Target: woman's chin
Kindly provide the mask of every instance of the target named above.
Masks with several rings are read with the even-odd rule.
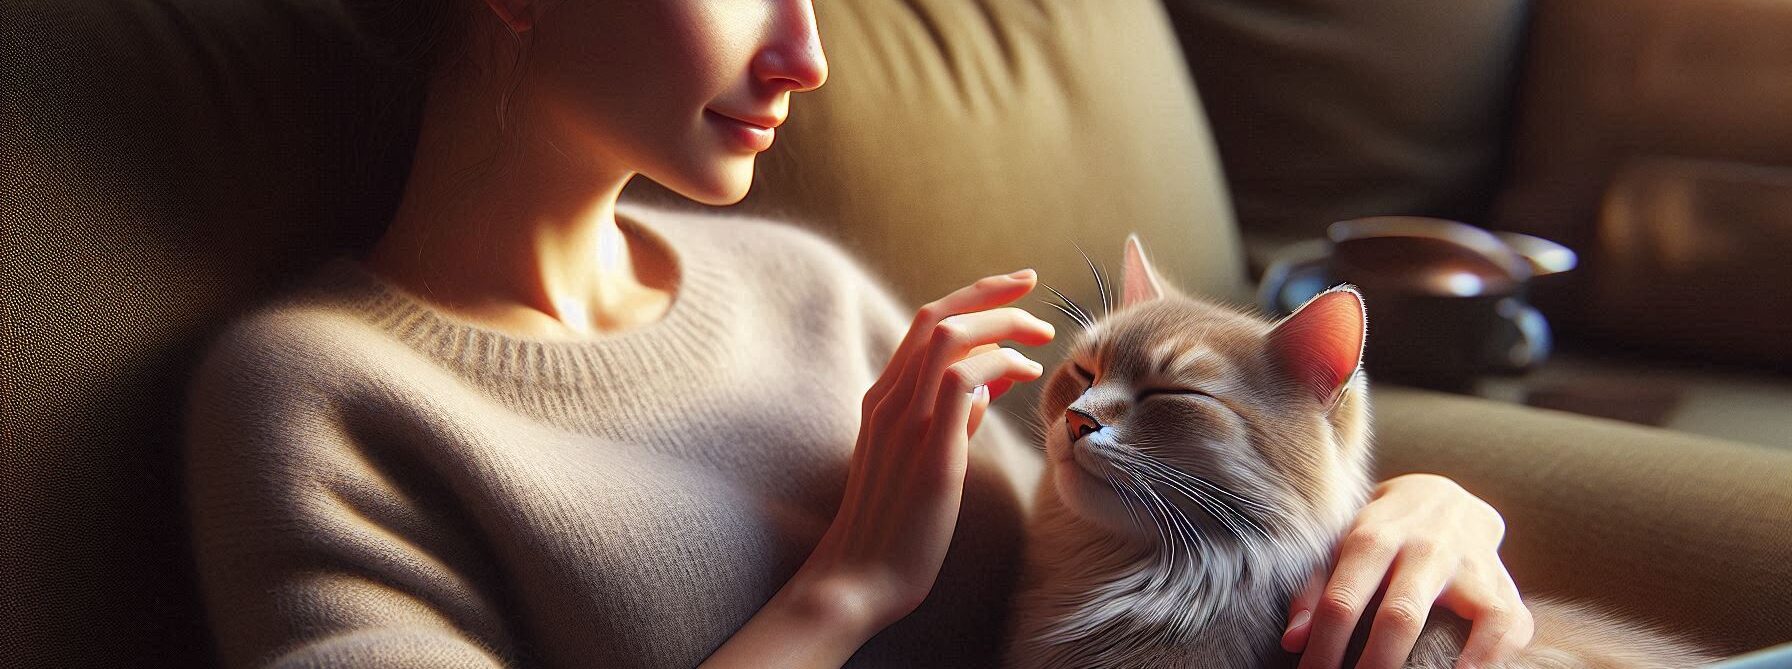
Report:
[[[755,159],[753,155],[718,155],[706,163],[676,177],[663,180],[649,175],[655,181],[684,197],[710,206],[726,206],[738,203],[747,195],[752,184]]]

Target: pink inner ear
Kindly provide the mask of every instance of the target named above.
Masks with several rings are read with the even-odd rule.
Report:
[[[1360,297],[1353,288],[1332,289],[1313,299],[1275,327],[1270,336],[1271,349],[1298,382],[1310,389],[1314,398],[1329,404],[1360,365],[1365,335],[1364,308]]]
[[[1163,296],[1163,288],[1142,248],[1142,244],[1135,235],[1129,235],[1126,241],[1123,256],[1122,285],[1122,306],[1129,306],[1140,302],[1158,299]]]

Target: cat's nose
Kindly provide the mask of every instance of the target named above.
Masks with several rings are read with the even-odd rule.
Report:
[[[1102,426],[1097,420],[1088,414],[1074,408],[1066,409],[1066,423],[1070,439],[1073,443],[1088,434],[1100,430]]]

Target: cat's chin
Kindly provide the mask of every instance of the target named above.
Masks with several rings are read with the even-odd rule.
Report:
[[[1072,460],[1066,459],[1050,463],[1050,470],[1054,487],[1063,506],[1075,516],[1109,533],[1128,540],[1143,540],[1148,539],[1136,525],[1124,502],[1109,484]]]

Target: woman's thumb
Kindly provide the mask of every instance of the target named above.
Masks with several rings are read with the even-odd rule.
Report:
[[[974,436],[979,426],[991,400],[990,389],[988,385],[980,385],[975,388],[973,401],[967,425],[967,436]]]
[[[967,435],[974,435],[987,409],[988,405],[1012,387],[1015,382],[1008,378],[997,378],[984,385],[977,388],[977,395],[974,399],[972,408],[967,425]],[[969,356],[997,349],[999,345],[993,344],[984,344],[971,349]]]

